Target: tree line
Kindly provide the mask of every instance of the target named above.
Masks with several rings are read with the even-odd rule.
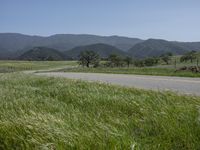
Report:
[[[131,65],[133,65],[137,67],[153,66],[157,65],[161,61],[165,63],[167,65],[169,64],[172,58],[173,54],[169,52],[161,55],[158,57],[151,57],[143,59],[134,59],[131,57],[130,56],[122,57],[120,55],[112,54],[107,58],[102,59],[103,58],[100,58],[99,54],[93,51],[91,51],[85,50],[87,51],[82,51],[79,56],[79,64],[84,67],[98,67],[103,65],[105,67],[128,67]],[[180,58],[180,62],[187,62],[189,59],[192,63],[193,61],[193,60],[197,58],[195,50],[187,53]],[[100,64],[100,61],[103,60],[106,62]]]

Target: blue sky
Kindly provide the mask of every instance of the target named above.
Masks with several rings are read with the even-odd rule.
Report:
[[[200,41],[200,0],[0,0],[0,32],[14,32],[33,35],[41,35],[46,36],[59,33],[87,34],[106,35],[116,35],[134,37],[145,39],[152,38],[160,38],[169,40],[188,41]]]

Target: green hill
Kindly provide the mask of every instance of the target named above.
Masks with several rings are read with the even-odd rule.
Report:
[[[4,48],[0,47],[0,60],[4,60],[5,58],[5,60],[10,58],[11,54],[10,51],[6,51]]]
[[[182,43],[174,42],[165,41],[165,40],[150,39],[138,44],[137,44],[131,48],[131,49],[127,52],[134,57],[138,58],[142,58],[155,56],[159,56],[168,52],[170,52],[176,55],[180,55],[185,53],[186,52],[190,50],[189,48],[183,46]]]
[[[37,61],[52,60],[62,60],[69,59],[69,57],[65,56],[64,55],[64,54],[54,49],[43,47],[35,47],[21,55],[19,58],[21,60],[32,60]]]
[[[112,49],[118,49],[117,51],[121,50],[125,52],[129,51],[129,54],[135,57],[142,58],[156,56],[160,55],[167,52],[171,52],[175,54],[181,55],[188,51],[194,50],[199,51],[200,49],[200,42],[181,42],[171,41],[152,39],[146,40],[142,40],[137,38],[133,38],[116,36],[102,36],[82,34],[58,34],[46,37],[42,36],[34,36],[26,35],[15,33],[0,33],[0,59],[15,59],[25,52],[35,47],[46,47],[58,50],[61,52],[65,52],[69,50],[79,49],[79,48],[84,46],[86,48],[92,45],[95,47],[99,47],[97,43],[101,43],[105,45],[109,45],[115,48],[109,48]],[[106,52],[102,52],[101,55],[105,56]],[[101,48],[104,49],[106,48]]]
[[[61,51],[69,50],[75,47],[83,45],[89,45],[98,43],[102,43],[114,46],[125,51],[126,51],[136,44],[143,41],[143,40],[137,38],[133,38],[117,36],[100,36],[96,35],[80,34],[57,34],[46,37],[42,36],[33,36],[16,33],[0,33],[0,47],[4,48],[6,51],[10,51],[15,52],[22,49],[26,49],[28,47],[32,47],[30,48],[36,47],[40,47],[38,46],[53,48],[58,50]]]
[[[119,49],[115,47],[110,45],[104,44],[98,43],[100,44],[95,44],[84,46],[82,46],[76,47],[70,50],[65,52],[65,54],[69,56],[74,59],[77,59],[81,52],[86,50],[90,50],[96,52],[100,55],[101,58],[106,58],[110,55],[112,54],[116,54],[121,56],[125,56],[126,54],[126,52],[124,52]]]

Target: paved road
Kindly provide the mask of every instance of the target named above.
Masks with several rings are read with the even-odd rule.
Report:
[[[135,75],[115,74],[92,73],[73,73],[53,72],[48,72],[44,73],[37,73],[37,75],[41,75],[57,77],[64,77],[74,79],[78,79],[90,81],[97,81],[109,83],[119,85],[131,87],[142,88],[142,89],[163,90],[170,90],[181,93],[187,94],[191,94],[200,96],[200,78],[194,78],[176,77],[156,76]]]

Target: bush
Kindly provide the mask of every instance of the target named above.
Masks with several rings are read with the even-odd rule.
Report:
[[[123,59],[118,55],[112,54],[108,57],[108,61],[107,66],[114,67],[120,67],[124,66],[124,62]]]
[[[144,66],[144,61],[142,60],[135,60],[134,63],[135,66],[138,67],[144,67],[145,65]]]
[[[148,58],[144,60],[144,64],[147,66],[152,66],[158,64],[158,59],[156,58]]]
[[[196,52],[197,51],[192,51],[190,52],[189,52],[184,55],[180,58],[180,62],[188,62],[186,61],[190,60],[192,64],[193,60],[197,58],[196,54],[197,55]]]

